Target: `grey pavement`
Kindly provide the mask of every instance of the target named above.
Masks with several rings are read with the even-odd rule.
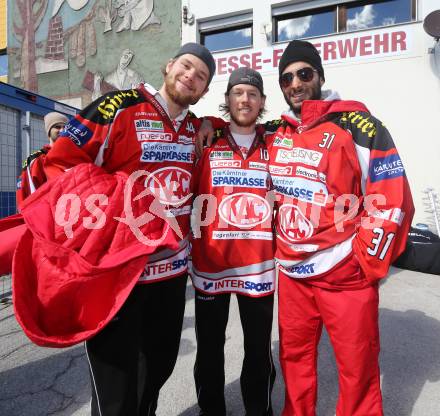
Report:
[[[381,359],[381,378],[384,401],[385,416],[440,416],[440,276],[418,273],[396,269],[392,269],[390,278],[381,285],[380,322],[382,344]],[[14,317],[12,304],[0,304],[0,416],[38,416],[43,415],[66,416],[89,416],[90,391],[87,361],[82,345],[66,349],[49,349],[35,346],[25,337]],[[195,357],[196,345],[194,330],[194,297],[192,289],[188,284],[186,311],[178,361],[174,373],[162,390],[157,416],[185,416],[198,415],[192,371]],[[232,301],[225,349],[226,363],[226,394],[228,406],[228,415],[244,415],[240,393],[239,377],[242,357],[242,336],[238,312],[237,303]],[[334,416],[338,385],[333,353],[325,333],[320,346],[318,416]],[[273,394],[274,413],[280,415],[283,404],[283,385],[278,360],[278,334],[275,321],[273,336],[273,353],[277,368],[277,379]]]

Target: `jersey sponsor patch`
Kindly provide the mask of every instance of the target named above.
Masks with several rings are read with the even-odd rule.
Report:
[[[164,128],[163,121],[159,120],[141,119],[136,119],[138,120],[134,120],[135,126],[136,131],[150,131],[163,132]]]
[[[194,143],[194,137],[190,137],[183,135],[179,135],[178,138],[178,143],[180,143],[186,145],[190,145]]]
[[[405,215],[405,213],[399,208],[391,208],[387,210],[376,210],[371,213],[371,216],[381,219],[388,220],[393,222],[399,225],[401,225],[402,222]]]
[[[279,232],[278,237],[290,244],[290,243],[300,241],[308,238],[312,236],[314,229],[313,225],[296,205],[290,204],[284,204],[278,209],[279,223]]]
[[[150,163],[168,161],[175,161],[185,163],[193,163],[194,157],[194,145],[172,144],[153,143],[147,142],[141,142],[142,151],[140,161],[143,162]]]
[[[212,187],[225,186],[243,187],[256,188],[268,188],[268,173],[266,172],[254,170],[234,169],[214,169],[212,172]]]
[[[93,103],[82,112],[84,118],[89,119],[98,124],[107,124],[112,122],[116,115],[117,111],[140,103],[144,103],[146,99],[142,96],[139,93],[135,88],[130,90],[116,91],[111,92],[100,98],[98,104]]]
[[[309,149],[299,148],[301,147],[296,147],[291,150],[278,149],[275,161],[279,163],[300,163],[316,167],[318,166],[322,158],[323,154],[320,152]]]
[[[319,249],[319,245],[313,244],[292,244],[288,246],[293,250],[299,252],[315,252]]]
[[[218,281],[213,281],[203,280],[203,290],[207,291],[220,292],[237,289],[242,289],[250,292],[254,291],[258,293],[263,292],[270,292],[273,287],[274,282],[259,282],[245,281],[239,278],[229,278],[225,279],[222,279]]]
[[[250,193],[235,193],[224,198],[219,205],[218,210],[221,219],[228,224],[245,229],[252,228],[267,221],[271,214],[271,208],[268,202],[263,198],[261,196]]]
[[[301,166],[297,166],[295,172],[295,176],[300,176],[309,179],[320,181],[324,183],[326,182],[326,176],[324,173],[316,171],[315,169],[311,169]]]
[[[291,149],[293,146],[293,139],[280,137],[275,137],[273,144],[274,146],[287,148]]]
[[[402,162],[398,154],[393,154],[388,156],[380,158],[375,158],[371,160],[369,171],[369,178],[372,183],[387,179],[391,179],[404,176],[405,174],[405,170]]]
[[[189,133],[195,134],[195,130],[194,126],[192,122],[187,122],[186,127],[186,131]]]
[[[269,241],[273,240],[273,232],[255,231],[214,231],[212,234],[212,239],[215,240],[267,240]]]
[[[249,167],[250,169],[254,169],[267,170],[267,165],[266,163],[256,162],[250,161],[249,163]]]
[[[233,151],[212,151],[209,156],[210,161],[211,160],[220,159],[233,159]]]
[[[307,277],[315,274],[314,266],[315,268],[315,263],[307,263],[309,264],[304,264],[291,266],[289,267],[285,267],[286,272],[295,275],[295,277],[299,278],[303,277]]]
[[[287,166],[285,167],[273,165],[269,165],[269,172],[273,175],[291,175],[292,173],[292,166]]]
[[[190,189],[191,173],[183,169],[176,167],[164,167],[153,172],[147,177],[145,185],[149,189],[151,193],[157,197],[162,204],[173,205],[180,205],[186,201],[190,196]]]
[[[322,206],[325,206],[328,196],[328,192],[327,188],[323,183],[314,181],[299,177],[289,177],[273,176],[272,181],[276,192],[287,196],[296,198],[299,200]]]
[[[187,249],[182,249],[172,257],[147,264],[144,270],[139,279],[140,282],[147,282],[164,279],[170,277],[183,273],[187,270],[188,266],[188,254]]]
[[[190,215],[192,207],[190,206],[192,205],[184,205],[186,206],[180,207],[171,208],[165,211],[165,214],[167,218],[171,218],[184,215]]]
[[[146,131],[137,131],[136,133],[138,142],[139,141],[157,141],[172,142],[173,138],[171,133],[165,133]]]
[[[210,167],[213,168],[238,168],[242,166],[241,160],[213,160],[211,161],[210,162]]]
[[[70,138],[75,144],[81,147],[85,145],[92,137],[93,133],[88,127],[83,124],[77,119],[73,118],[65,125],[64,129],[60,132],[59,137],[65,137]]]

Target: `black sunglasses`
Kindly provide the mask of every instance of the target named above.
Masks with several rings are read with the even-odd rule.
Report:
[[[317,70],[310,67],[304,67],[295,72],[297,73],[291,72],[287,72],[281,75],[279,79],[280,86],[283,88],[286,88],[291,85],[292,81],[296,75],[302,82],[308,82],[312,81],[315,72],[319,72]]]

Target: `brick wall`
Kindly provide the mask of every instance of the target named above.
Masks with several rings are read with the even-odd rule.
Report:
[[[55,60],[64,60],[64,42],[63,31],[62,16],[56,16],[51,18],[49,22],[49,28],[46,46],[45,58]]]

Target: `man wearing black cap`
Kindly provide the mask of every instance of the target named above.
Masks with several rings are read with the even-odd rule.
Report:
[[[262,76],[256,71],[245,67],[237,69],[231,73],[225,95],[225,104],[220,107],[230,118],[230,123],[216,131],[216,139],[213,145],[205,150],[197,165],[193,180],[193,190],[196,195],[194,215],[192,247],[192,281],[196,290],[195,311],[197,342],[197,355],[194,371],[200,415],[209,416],[226,416],[224,357],[225,334],[228,318],[231,292],[237,296],[244,337],[244,357],[240,381],[246,416],[272,415],[271,396],[275,373],[271,352],[271,335],[275,281],[275,268],[273,257],[272,211],[268,196],[270,188],[267,150],[263,137],[264,129],[255,123],[264,110],[265,100]]]
[[[201,123],[188,109],[188,105],[195,104],[208,90],[208,86],[215,72],[215,61],[207,48],[195,43],[188,43],[183,46],[164,68],[164,83],[158,91],[148,84],[143,84],[134,89],[110,92],[92,103],[68,124],[53,148],[47,163],[53,176],[81,162],[96,163],[110,173],[122,171],[128,174],[143,172],[138,181],[142,182],[163,206],[179,245],[178,250],[159,249],[151,255],[135,287],[113,320],[98,334],[86,342],[92,383],[92,415],[120,416],[145,415],[153,416],[156,410],[159,391],[172,372],[177,358],[184,312],[187,272],[189,217],[191,209],[190,184],[195,157],[194,148],[194,136]],[[101,301],[102,294],[97,294],[97,302]]]
[[[269,149],[271,175],[278,202],[276,222],[276,260],[279,271],[280,360],[286,387],[284,416],[315,416],[317,393],[317,349],[323,325],[325,325],[335,352],[339,375],[339,396],[336,412],[338,416],[383,415],[380,387],[378,312],[378,282],[387,275],[390,264],[403,250],[414,210],[404,168],[391,137],[384,125],[372,115],[364,105],[355,101],[341,101],[336,93],[320,90],[325,80],[320,55],[310,42],[294,40],[286,48],[279,64],[279,83],[289,109],[277,123],[268,123],[267,127],[275,133]]]

